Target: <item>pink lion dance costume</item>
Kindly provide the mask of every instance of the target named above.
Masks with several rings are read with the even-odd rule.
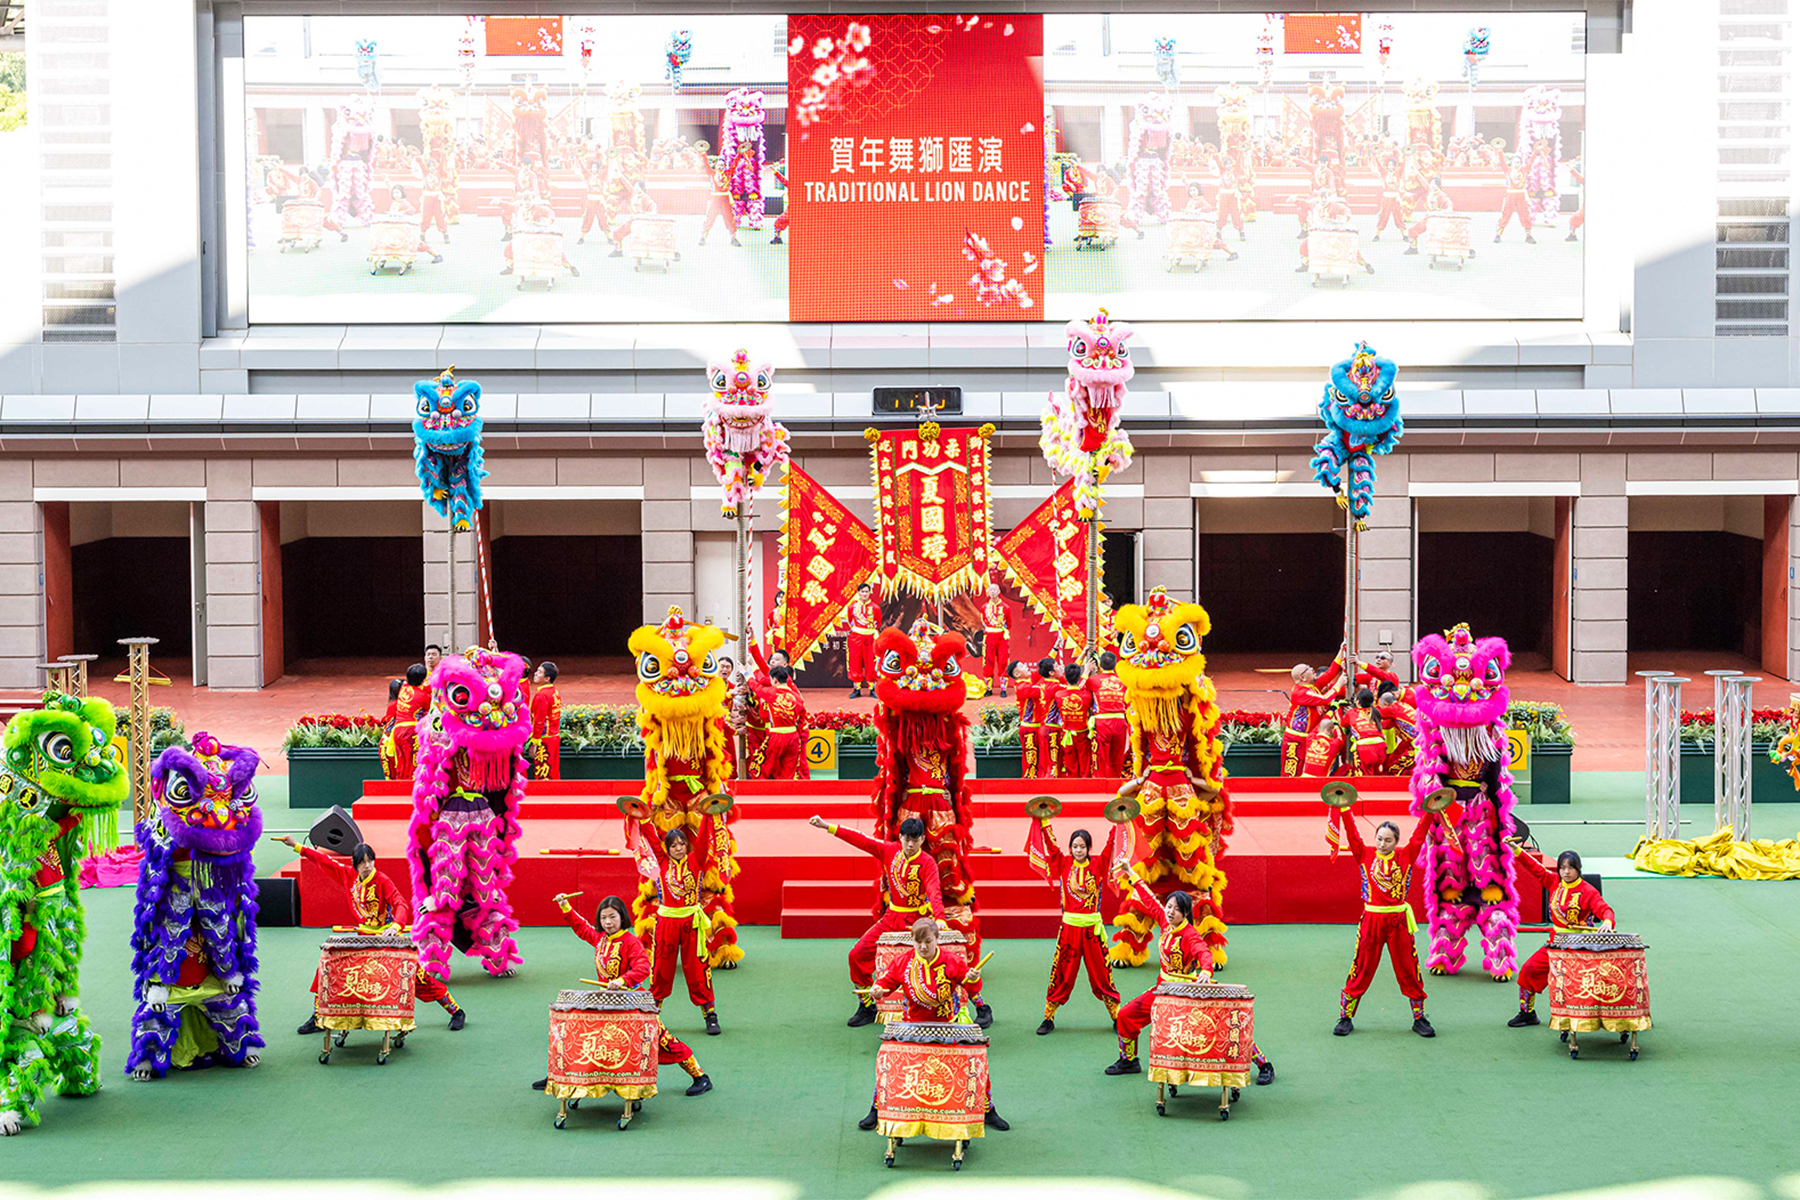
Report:
[[[729,362],[713,361],[707,370],[715,393],[707,404],[703,432],[706,456],[722,488],[722,513],[728,518],[735,518],[741,506],[746,511],[769,472],[789,460],[789,431],[772,417],[772,404],[768,393],[774,372],[771,363],[752,364],[747,350],[738,349]]]
[[[1508,766],[1507,710],[1510,692],[1504,681],[1511,655],[1503,638],[1474,639],[1465,623],[1440,636],[1426,636],[1412,650],[1418,677],[1416,762],[1411,776],[1412,812],[1423,815],[1426,796],[1442,787],[1454,789],[1458,803],[1429,834],[1423,854],[1423,888],[1430,935],[1427,965],[1435,975],[1456,974],[1464,963],[1466,937],[1472,925],[1480,926],[1484,968],[1497,982],[1511,979],[1516,966],[1516,938],[1519,910],[1512,855],[1503,843],[1514,834],[1512,778]]]
[[[1052,394],[1041,418],[1040,448],[1057,474],[1074,477],[1076,505],[1083,514],[1097,510],[1099,489],[1111,471],[1124,469],[1130,462],[1134,447],[1120,423],[1127,384],[1134,374],[1127,343],[1134,333],[1128,324],[1110,321],[1104,308],[1092,319],[1071,321],[1066,325],[1069,353],[1068,373],[1064,394]]]
[[[517,856],[518,816],[530,768],[524,748],[530,732],[530,712],[523,698],[524,661],[517,655],[470,649],[464,657],[445,657],[429,680],[436,705],[420,723],[418,759],[414,775],[408,854],[416,912],[412,933],[425,972],[448,980],[452,947],[479,956],[490,975],[507,978],[521,961],[513,935],[518,927],[507,896]]]
[[[765,157],[765,134],[766,106],[764,93],[759,90],[739,88],[726,95],[720,133],[720,149],[726,165],[733,211],[743,226],[752,229],[762,229],[765,212],[761,183]]]
[[[1517,152],[1525,157],[1524,173],[1528,204],[1534,224],[1554,225],[1560,214],[1560,198],[1557,175],[1562,156],[1560,124],[1563,113],[1560,88],[1539,85],[1527,89],[1522,99],[1516,144]]]
[[[372,176],[373,137],[375,116],[373,103],[367,96],[353,96],[338,106],[338,118],[334,125],[332,151],[334,202],[332,217],[340,226],[349,216],[366,223],[373,217]]]
[[[1171,209],[1168,193],[1168,157],[1171,145],[1172,109],[1170,100],[1166,96],[1157,95],[1139,99],[1129,130],[1129,141],[1126,158],[1131,181],[1132,197],[1129,216],[1140,224],[1148,217],[1162,223],[1169,220]]]

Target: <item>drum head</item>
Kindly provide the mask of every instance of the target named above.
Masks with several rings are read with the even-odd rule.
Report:
[[[1041,820],[1054,818],[1060,813],[1062,806],[1059,800],[1051,796],[1041,795],[1028,800],[1025,804],[1025,810],[1032,818]]]
[[[1422,803],[1427,812],[1442,813],[1456,800],[1455,790],[1449,787],[1440,787],[1427,795]]]
[[[620,812],[630,819],[637,820],[642,820],[648,817],[651,811],[649,803],[639,796],[618,796],[615,802]]]
[[[718,792],[705,797],[701,804],[702,811],[709,815],[722,815],[730,811],[736,802],[732,796],[724,792]]]
[[[1320,793],[1322,800],[1329,806],[1339,809],[1348,809],[1357,801],[1358,793],[1354,786],[1346,782],[1333,782],[1323,786]]]
[[[1128,823],[1140,815],[1141,805],[1132,797],[1122,793],[1107,803],[1103,811],[1107,820],[1115,825]]]

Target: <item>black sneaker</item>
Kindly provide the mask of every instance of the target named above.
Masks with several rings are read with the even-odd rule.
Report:
[[[1275,1071],[1271,1061],[1265,1060],[1258,1065],[1258,1072],[1255,1080],[1255,1084],[1266,1086],[1273,1082],[1275,1075]]]
[[[547,1077],[536,1081],[530,1085],[530,1089],[536,1091],[545,1091],[547,1087],[548,1081]]]
[[[686,1089],[684,1094],[689,1097],[698,1096],[712,1090],[713,1086],[710,1076],[704,1073],[694,1079],[691,1085]]]
[[[1141,1062],[1136,1058],[1127,1058],[1121,1055],[1119,1059],[1105,1069],[1105,1074],[1112,1076],[1141,1073]]]
[[[1508,1027],[1515,1028],[1520,1028],[1538,1025],[1542,1022],[1534,1010],[1522,1010],[1507,1022]]]
[[[1537,244],[1534,236],[1528,234],[1525,239],[1525,244]]]
[[[976,1022],[981,1029],[985,1030],[991,1027],[995,1021],[990,1007],[984,1003],[977,1003],[975,1008]]]
[[[459,1008],[451,1015],[448,1027],[451,1031],[460,1031],[465,1027],[466,1021],[466,1011]]]
[[[718,1036],[721,1032],[716,1012],[712,1010],[708,1010],[704,1013],[705,1033],[710,1036]]]
[[[1041,1036],[1050,1034],[1054,1031],[1055,1027],[1053,1019],[1049,1018],[1045,1018],[1037,1028],[1036,1033]]]
[[[316,1022],[316,1013],[308,1016],[304,1023],[297,1028],[297,1035],[317,1035],[323,1030]]]
[[[624,257],[624,253],[621,247],[617,247],[606,256],[612,258]]]
[[[877,1110],[873,1105],[867,1115],[858,1122],[858,1128],[865,1131],[874,1129],[879,1121]]]
[[[865,1003],[859,1005],[858,1009],[846,1023],[848,1027],[855,1028],[862,1027],[873,1023],[876,1019],[876,1005]]]
[[[572,277],[580,277],[581,271],[573,264],[569,264],[568,268]]]
[[[990,1106],[985,1113],[983,1122],[985,1126],[1002,1132],[1010,1130],[1010,1124],[1000,1116],[994,1108]]]
[[[1413,1021],[1412,1031],[1419,1036],[1426,1038],[1435,1038],[1435,1029],[1425,1017],[1420,1016]]]
[[[1403,252],[1403,255],[1409,256],[1419,254],[1419,250],[1416,244],[1414,245],[1409,245],[1408,249]]]
[[[1351,1018],[1347,1016],[1342,1016],[1334,1027],[1333,1032],[1334,1036],[1346,1036],[1352,1033],[1354,1028],[1353,1023]]]

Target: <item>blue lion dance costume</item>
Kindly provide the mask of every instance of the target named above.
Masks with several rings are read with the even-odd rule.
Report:
[[[136,1007],[126,1074],[137,1081],[160,1078],[169,1070],[212,1066],[255,1067],[264,1044],[257,1017],[257,888],[252,854],[264,826],[253,783],[260,757],[250,748],[224,745],[207,733],[195,734],[192,752],[175,745],[162,750],[152,767],[152,790],[158,810],[137,826],[136,841],[142,852],[132,938]]]
[[[1374,478],[1373,456],[1389,454],[1404,433],[1395,387],[1396,363],[1378,356],[1366,343],[1359,342],[1351,358],[1334,365],[1318,409],[1327,430],[1316,444],[1311,464],[1318,484],[1335,491],[1340,507],[1347,507],[1359,530],[1365,528],[1372,501]]]
[[[483,424],[479,414],[481,389],[476,381],[455,382],[453,366],[434,379],[416,382],[417,415],[413,423],[415,438],[414,463],[425,499],[437,513],[448,518],[454,531],[469,531],[483,503],[482,480],[486,477],[481,440]]]

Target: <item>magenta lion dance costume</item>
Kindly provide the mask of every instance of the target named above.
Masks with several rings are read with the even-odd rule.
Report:
[[[1560,196],[1557,177],[1562,155],[1561,121],[1563,114],[1560,88],[1538,85],[1527,89],[1522,97],[1516,144],[1517,152],[1524,156],[1527,199],[1534,224],[1553,225],[1560,215]]]
[[[738,349],[730,361],[710,362],[707,372],[715,394],[707,403],[703,431],[706,456],[722,489],[722,515],[735,519],[740,510],[747,512],[768,474],[789,459],[789,431],[772,417],[770,390],[774,367],[767,362],[752,364],[748,350]]]
[[[257,888],[252,854],[264,826],[253,785],[260,757],[250,748],[224,745],[208,733],[195,734],[192,752],[173,745],[160,752],[150,772],[157,814],[136,826],[136,843],[142,851],[132,935],[135,1011],[126,1074],[140,1082],[163,1077],[169,1069],[194,1069],[211,1066],[256,1067],[262,1046],[255,1001],[257,987]]]
[[[429,680],[436,706],[420,725],[418,760],[414,775],[408,856],[416,912],[412,933],[425,972],[447,981],[452,948],[480,957],[490,975],[509,978],[520,959],[513,935],[518,927],[507,894],[517,856],[518,816],[531,766],[524,750],[530,731],[530,714],[523,696],[524,661],[515,654],[472,649],[463,656],[444,658]]]
[[[761,229],[766,211],[761,184],[765,157],[765,134],[766,106],[764,93],[756,89],[737,88],[726,96],[720,131],[720,149],[725,162],[733,211],[742,226],[752,229]]]
[[[1514,834],[1512,778],[1508,766],[1507,710],[1510,696],[1504,679],[1511,655],[1503,638],[1474,639],[1465,623],[1440,636],[1430,635],[1417,642],[1412,653],[1418,676],[1416,762],[1411,776],[1412,812],[1422,816],[1426,796],[1443,787],[1454,789],[1462,812],[1431,829],[1422,857],[1424,895],[1430,934],[1427,968],[1435,975],[1457,974],[1464,962],[1466,937],[1473,924],[1481,929],[1484,968],[1496,982],[1511,979],[1516,966],[1516,939],[1519,909],[1512,856],[1504,842]]]
[[[1168,156],[1170,151],[1173,114],[1170,98],[1156,94],[1139,100],[1129,130],[1129,143],[1126,157],[1132,192],[1129,216],[1140,224],[1148,217],[1166,223],[1172,213],[1168,193]]]
[[[372,100],[365,96],[353,96],[340,103],[333,129],[332,152],[334,198],[333,219],[341,225],[350,216],[366,224],[373,217],[372,184],[372,165],[375,112]]]

